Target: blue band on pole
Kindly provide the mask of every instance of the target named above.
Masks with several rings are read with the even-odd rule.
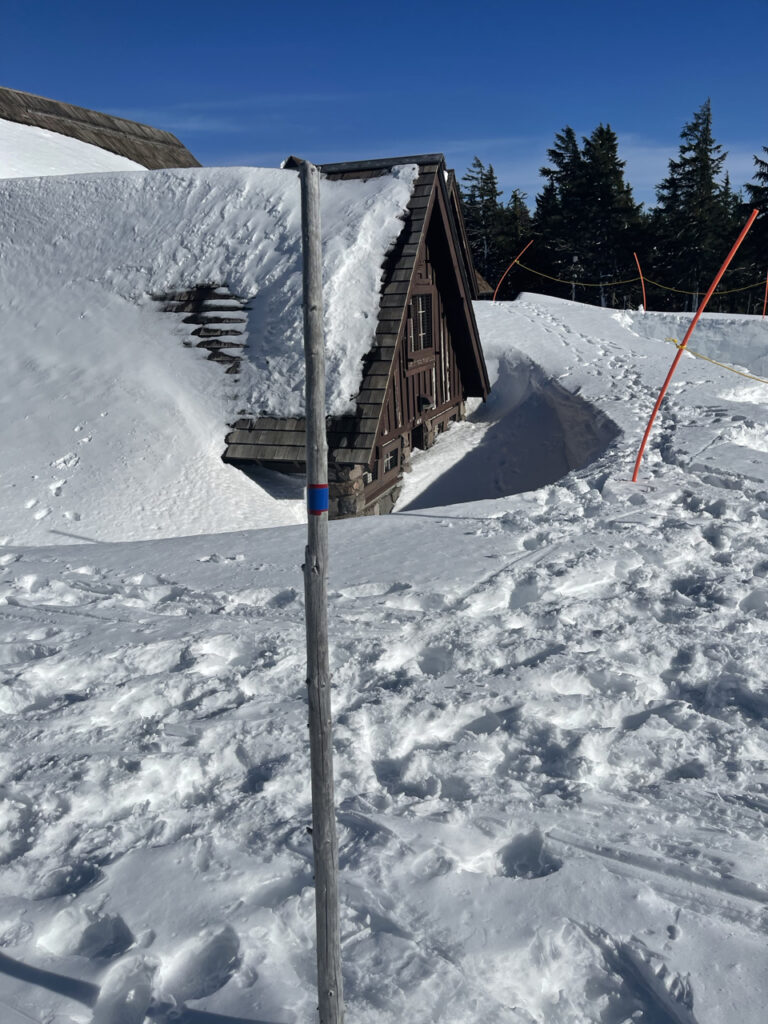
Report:
[[[318,515],[328,511],[329,507],[328,485],[309,484],[307,491],[307,502],[308,512],[313,515]]]

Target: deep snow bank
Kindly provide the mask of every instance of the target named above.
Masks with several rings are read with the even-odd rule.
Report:
[[[406,479],[397,510],[404,511],[522,493],[556,482],[572,470],[584,468],[601,455],[619,432],[615,424],[595,406],[563,387],[519,350],[508,344],[498,351],[499,339],[486,336],[482,339],[493,387],[486,404],[475,407],[466,422],[452,426],[450,438],[442,434],[438,449],[414,455],[412,474]]]
[[[538,488],[596,460],[607,466],[608,446],[617,456],[612,469],[629,480],[637,449],[656,396],[675,354],[668,338],[683,336],[691,315],[611,310],[534,294],[523,294],[513,303],[477,302],[475,311],[493,389],[486,405],[474,409],[467,422],[453,426],[428,454],[417,453],[397,507],[398,511],[496,497]],[[642,482],[671,462],[702,471],[710,481],[732,486],[768,481],[768,436],[760,417],[768,387],[688,355],[682,361],[656,424],[642,468]],[[755,316],[703,315],[690,346],[713,359],[749,369],[752,374],[768,377],[768,323]]]

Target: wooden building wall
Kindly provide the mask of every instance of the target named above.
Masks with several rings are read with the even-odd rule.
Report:
[[[398,478],[414,447],[423,449],[429,447],[437,434],[451,421],[463,416],[466,394],[461,377],[455,343],[452,337],[449,313],[441,289],[440,273],[432,262],[430,247],[426,245],[414,269],[411,293],[399,334],[378,432],[370,483],[366,488],[366,500],[371,501],[390,487]],[[424,345],[424,298],[429,302],[429,345]],[[443,277],[447,276],[447,268],[443,268]]]

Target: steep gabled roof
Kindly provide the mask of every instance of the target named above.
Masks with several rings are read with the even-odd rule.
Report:
[[[395,167],[416,164],[418,171],[407,207],[403,229],[385,260],[380,291],[381,298],[374,342],[365,362],[354,414],[329,418],[329,459],[339,464],[367,464],[371,459],[393,366],[397,342],[410,299],[414,269],[426,241],[427,230],[434,216],[439,219],[448,242],[458,298],[462,304],[469,331],[472,358],[467,360],[465,375],[471,394],[486,398],[490,387],[471,302],[477,295],[474,271],[469,253],[455,178],[446,168],[443,154],[427,154],[320,165],[323,175],[330,180],[366,179],[392,173]],[[237,421],[228,437],[225,460],[304,462],[304,419],[283,419],[272,415]],[[291,156],[283,166],[289,169],[298,165]]]
[[[40,128],[77,139],[130,159],[150,169],[190,167],[200,167],[199,163],[180,141],[171,133],[136,122],[13,89],[0,87],[0,119]]]

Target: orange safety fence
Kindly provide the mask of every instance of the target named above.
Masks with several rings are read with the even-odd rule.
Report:
[[[522,253],[512,262],[502,276],[493,295],[495,296],[501,283],[512,268],[516,264],[523,270],[556,283],[584,288],[608,288],[626,285],[641,281],[643,285],[643,292],[645,295],[645,283],[660,289],[680,294],[695,296],[701,292],[676,288],[661,283],[642,275],[627,279],[607,281],[595,283],[569,279],[562,279],[537,270],[519,261]],[[718,297],[746,291],[763,286],[763,281],[761,277],[761,281],[731,289],[724,289],[714,293]]]
[[[645,284],[643,277],[642,271],[636,251],[632,253],[635,259],[640,277],[641,284],[642,288],[643,302],[643,306],[644,312],[647,312],[647,306]]]
[[[493,294],[492,302],[496,300],[496,296],[503,281],[509,272],[515,264],[526,251],[533,243],[534,239],[531,239],[521,251],[518,255],[509,265],[500,279]]]
[[[642,457],[656,416],[678,364],[698,321],[722,277],[759,213],[759,209],[754,209],[717,274],[713,280],[690,325],[678,350],[659,394],[648,422],[638,453],[633,472],[632,481],[636,483]]]

